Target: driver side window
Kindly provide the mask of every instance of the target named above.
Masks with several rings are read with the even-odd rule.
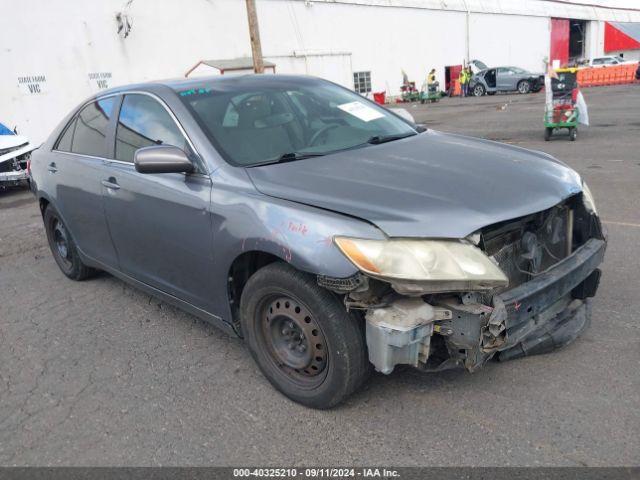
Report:
[[[140,148],[155,145],[170,145],[175,146],[189,153],[190,149],[186,139],[167,110],[156,100],[148,95],[138,94],[126,94],[121,107],[116,131],[115,148],[115,156],[116,160],[133,163],[135,151]]]

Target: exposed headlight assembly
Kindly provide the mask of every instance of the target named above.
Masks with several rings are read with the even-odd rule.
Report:
[[[592,194],[586,182],[582,181],[582,194],[584,205],[587,211],[597,216],[597,212],[594,199]]]
[[[404,285],[403,290],[422,290],[431,292],[484,290],[507,285],[508,279],[498,266],[491,261],[480,249],[470,244],[455,240],[424,240],[420,239],[376,240],[341,237],[335,237],[334,241],[345,256],[361,271],[374,277],[387,280],[394,284]]]

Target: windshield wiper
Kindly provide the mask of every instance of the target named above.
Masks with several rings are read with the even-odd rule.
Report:
[[[281,163],[282,162],[292,161],[304,159],[313,157],[317,157],[325,155],[324,153],[314,153],[294,152],[286,153],[281,155],[276,161]]]
[[[373,136],[368,139],[366,143],[373,144],[375,145],[401,139],[416,135],[417,134],[412,132],[410,133],[401,134],[387,135],[379,135]]]
[[[254,167],[273,164],[289,162],[309,158],[323,156],[327,154],[323,153],[317,153],[293,152],[289,152],[281,155],[277,158],[258,163],[252,164],[247,167]]]

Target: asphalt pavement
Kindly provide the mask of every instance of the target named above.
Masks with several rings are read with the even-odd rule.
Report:
[[[85,282],[71,282],[59,271],[48,250],[39,211],[32,195],[23,189],[0,192],[0,465],[253,465],[258,466],[327,465],[511,465],[640,465],[640,149],[640,85],[587,89],[584,93],[590,109],[591,127],[580,128],[576,143],[561,135],[546,143],[543,139],[543,94],[446,99],[431,105],[404,105],[418,120],[435,129],[478,136],[548,152],[573,167],[588,181],[609,234],[609,246],[591,328],[572,345],[550,354],[503,363],[493,362],[474,374],[458,371],[427,374],[407,368],[397,369],[391,376],[375,375],[363,389],[338,408],[318,412],[293,403],[275,391],[257,369],[242,342],[105,274]]]

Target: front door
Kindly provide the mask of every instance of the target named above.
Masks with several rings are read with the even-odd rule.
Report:
[[[498,91],[507,91],[515,89],[513,82],[514,78],[513,73],[510,69],[502,67],[496,69],[496,82]]]
[[[138,280],[208,311],[212,309],[211,277],[213,257],[210,207],[211,182],[208,176],[199,173],[189,174],[142,174],[137,172],[133,164],[134,153],[139,148],[152,145],[173,145],[183,149],[193,157],[191,146],[166,106],[156,97],[145,94],[126,94],[123,99],[115,131],[115,159],[107,163],[108,171],[103,181],[106,217],[118,256],[121,271]]]

